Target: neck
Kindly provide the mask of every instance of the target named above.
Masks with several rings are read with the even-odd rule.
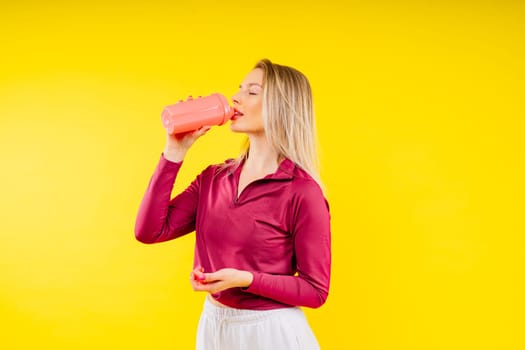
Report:
[[[244,169],[250,172],[261,173],[274,173],[278,167],[280,159],[277,152],[268,142],[265,136],[249,136],[250,142],[250,146],[249,153],[244,165]]]

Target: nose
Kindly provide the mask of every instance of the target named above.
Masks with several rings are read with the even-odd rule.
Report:
[[[234,104],[239,104],[239,100],[238,93],[237,93],[235,94],[231,97],[231,98]]]

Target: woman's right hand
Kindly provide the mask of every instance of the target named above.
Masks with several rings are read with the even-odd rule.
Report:
[[[182,133],[170,135],[171,134],[166,133],[166,145],[163,154],[166,159],[173,162],[181,162],[184,158],[187,152],[197,139],[203,135],[209,130],[210,130],[211,126],[203,126],[197,130],[189,132]]]

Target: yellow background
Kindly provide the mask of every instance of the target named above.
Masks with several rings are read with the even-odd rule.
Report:
[[[333,236],[333,275],[331,295],[323,308],[305,311],[323,349],[524,349],[524,157],[524,5],[521,1],[382,2],[360,1],[187,1],[114,2],[14,1],[2,5],[0,16],[0,163],[0,335],[2,349],[191,349],[204,294],[193,293],[187,280],[192,262],[193,236],[149,247],[134,241],[133,228],[138,205],[165,143],[159,114],[164,106],[187,96],[221,92],[230,97],[255,62],[261,58],[296,67],[309,77],[314,91],[323,164],[323,177],[331,207]],[[238,154],[242,139],[226,126],[213,129],[191,149],[175,190],[180,190],[209,163],[218,162]]]

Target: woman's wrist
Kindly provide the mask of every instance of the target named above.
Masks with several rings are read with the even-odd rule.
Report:
[[[254,278],[252,273],[248,271],[241,271],[243,272],[242,285],[241,287],[244,288],[248,288],[252,283]]]
[[[187,152],[186,150],[176,149],[166,147],[163,152],[163,155],[166,160],[173,162],[182,162]]]

